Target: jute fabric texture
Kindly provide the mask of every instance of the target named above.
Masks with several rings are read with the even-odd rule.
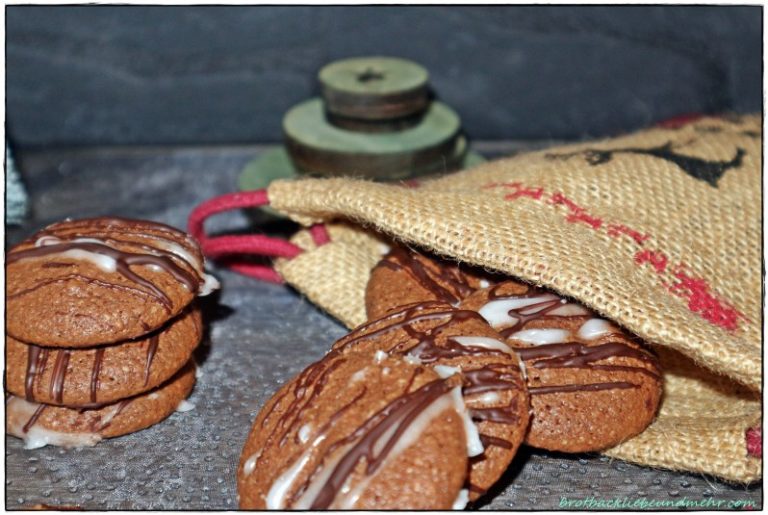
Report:
[[[289,260],[278,260],[275,267],[285,280],[351,328],[365,321],[364,292],[370,271],[393,240],[550,288],[578,300],[657,347],[665,370],[665,397],[657,420],[642,434],[608,451],[608,455],[648,465],[708,473],[731,481],[750,482],[760,477],[760,460],[746,454],[745,431],[760,422],[761,356],[761,119],[757,116],[700,119],[692,123],[664,126],[617,138],[544,150],[487,163],[469,170],[429,180],[392,185],[349,179],[311,179],[273,182],[268,191],[271,206],[302,224],[326,223],[331,242],[318,247],[304,230],[292,240],[306,252]]]

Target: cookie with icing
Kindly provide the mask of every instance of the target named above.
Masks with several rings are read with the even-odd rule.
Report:
[[[542,289],[515,281],[507,281],[477,292],[463,301],[460,308],[476,311],[495,329],[517,353],[524,362],[533,415],[526,441],[529,445],[549,450],[568,452],[583,452],[598,451],[614,446],[644,430],[654,419],[662,394],[662,378],[658,360],[650,350],[625,331],[578,303]]]
[[[6,335],[6,387],[9,392],[32,402],[78,407],[99,405],[112,402],[153,389],[174,375],[190,358],[202,335],[201,315],[199,308],[190,306],[184,312],[150,335],[135,340],[91,348],[52,348],[26,344]]]
[[[25,448],[32,449],[50,445],[65,447],[80,447],[93,446],[103,439],[115,437],[138,431],[157,423],[171,415],[175,410],[184,411],[188,410],[190,405],[185,400],[190,393],[195,383],[195,364],[191,360],[168,381],[152,391],[113,403],[94,408],[80,409],[29,402],[20,397],[12,396],[6,401],[6,433],[25,440]]]
[[[311,365],[279,390],[266,404],[257,417],[243,450],[238,469],[239,504],[242,509],[451,509],[457,501],[462,507],[466,498],[462,491],[467,465],[467,446],[462,414],[465,410],[459,392],[460,376],[452,373],[444,378],[423,365],[411,364],[402,357],[377,356],[373,353],[345,353],[330,351],[323,359]]]
[[[409,362],[421,364],[439,371],[450,370],[460,371],[462,378],[462,394],[472,420],[468,422],[470,466],[466,483],[470,500],[475,500],[487,491],[507,469],[524,438],[529,422],[529,401],[519,359],[514,352],[475,311],[458,309],[435,300],[404,306],[357,328],[334,344],[333,349],[342,352],[369,352],[384,356],[402,356]]]
[[[479,289],[495,283],[495,278],[490,274],[476,268],[462,265],[399,246],[395,246],[372,270],[366,289],[365,298],[366,311],[369,321],[378,318],[391,310],[407,304],[429,301],[439,301],[455,306],[464,298]]]
[[[58,223],[49,226],[10,250],[6,258],[6,309],[8,334],[21,341],[52,347],[85,347],[135,338],[153,331],[178,314],[198,295],[204,295],[217,286],[216,280],[204,273],[203,257],[196,242],[186,234],[169,226],[155,222],[114,218],[92,218]]]

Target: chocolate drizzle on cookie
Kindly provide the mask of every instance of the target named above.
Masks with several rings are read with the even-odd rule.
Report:
[[[64,383],[71,354],[71,351],[66,349],[57,350],[57,355],[53,370],[50,386],[50,396],[58,403],[62,403],[63,399]]]
[[[28,401],[35,402],[34,386],[37,379],[44,372],[49,354],[50,350],[32,345],[28,345],[27,356],[27,366],[25,378],[25,396]],[[71,350],[61,349],[56,351],[56,356],[49,388],[49,395],[56,403],[61,403],[63,399],[64,383],[71,354]]]
[[[380,265],[395,271],[404,271],[414,279],[421,287],[429,292],[437,299],[448,304],[455,305],[463,298],[476,290],[468,283],[466,277],[459,271],[457,266],[435,266],[431,267],[425,264],[427,260],[416,251],[396,247],[381,261]]]
[[[586,391],[593,391],[617,389],[635,389],[640,387],[637,384],[628,382],[604,382],[602,383],[580,384],[556,385],[533,387],[529,387],[529,391],[530,395],[567,392]]]
[[[294,428],[302,413],[323,390],[331,373],[345,361],[338,358],[340,353],[332,350],[321,360],[304,369],[301,373],[293,382],[293,387],[279,395],[265,416],[262,421],[262,427],[265,427],[273,413],[274,408],[289,394],[293,394],[293,400],[280,416],[276,424],[277,431],[273,431],[266,443],[271,442],[273,437],[277,437],[279,431],[278,447],[282,447],[287,440],[289,432]],[[307,396],[308,389],[312,392]]]
[[[182,267],[178,265],[167,255],[140,254],[124,252],[104,244],[90,241],[75,241],[67,242],[62,242],[11,252],[7,257],[7,265],[23,259],[37,258],[64,253],[70,251],[80,251],[106,257],[114,260],[115,270],[126,279],[144,287],[146,291],[156,298],[167,310],[171,310],[172,303],[169,297],[159,288],[155,284],[132,271],[131,266],[136,265],[147,265],[160,268],[171,275],[191,291],[196,292],[200,285],[200,281]]]
[[[145,376],[144,386],[148,385],[150,377],[150,369],[160,341],[159,334],[160,333],[156,333],[149,338],[147,346],[147,351],[144,374]]]
[[[436,340],[442,330],[452,323],[475,319],[484,322],[483,318],[476,312],[468,310],[448,309],[444,303],[433,301],[408,305],[390,314],[383,318],[360,327],[355,332],[339,341],[336,348],[342,350],[365,341],[374,339],[394,330],[402,329],[410,336],[410,341],[400,342],[391,348],[382,350],[389,353],[393,352],[414,357],[426,364],[433,364],[440,361],[459,357],[478,356],[511,353],[511,349],[505,351],[506,344],[499,342],[499,348],[492,348],[460,344],[455,337],[449,337],[442,345],[438,345]],[[465,397],[491,391],[519,390],[523,388],[517,375],[510,372],[511,366],[499,363],[472,369],[461,369],[464,380],[462,392]],[[513,396],[508,405],[468,409],[473,421],[484,421],[506,424],[514,424],[519,423],[517,399]],[[415,325],[429,321],[442,321],[439,324],[425,330],[416,329]],[[499,438],[492,438],[493,443],[501,447],[512,447],[511,443]],[[480,433],[480,439],[491,436]],[[503,440],[507,445],[498,443]]]
[[[95,350],[94,361],[91,373],[90,386],[90,400],[93,404],[97,402],[97,393],[100,386],[99,376],[105,350],[104,348],[99,348]]]
[[[37,421],[47,407],[48,406],[44,404],[40,404],[36,409],[30,418],[25,424],[22,429],[23,433],[28,433],[31,428]]]
[[[648,351],[619,341],[608,341],[594,345],[589,345],[572,341],[558,341],[552,342],[540,336],[543,340],[531,346],[523,346],[513,343],[516,352],[529,368],[540,369],[568,368],[639,373],[659,381],[658,363],[655,357]],[[506,285],[502,283],[490,289],[488,296],[490,301],[479,310],[501,334],[513,342],[518,338],[522,338],[527,331],[518,332],[531,321],[546,317],[584,320],[582,327],[590,321],[606,323],[600,319],[591,318],[591,313],[578,305],[568,304],[566,300],[536,287],[529,287],[527,291],[521,294],[503,294],[498,291]],[[539,385],[529,384],[528,391],[532,395],[586,391],[639,388],[639,384],[621,381],[585,384]],[[512,322],[510,326],[503,327],[495,320],[489,320],[499,314],[488,308],[495,302],[514,301],[532,299],[533,303],[525,303],[507,310],[507,318]],[[635,359],[646,366],[620,365],[597,363],[604,360],[622,357]],[[553,331],[558,338],[562,331],[566,340],[573,338],[571,331],[538,328],[530,331],[541,331],[544,335],[548,331]],[[574,316],[557,313],[567,306],[574,306],[585,311]],[[596,333],[597,339],[621,333],[619,329],[613,328]]]
[[[130,398],[121,400],[115,407],[114,411],[108,416],[106,420],[102,422],[101,418],[97,418],[92,425],[92,431],[97,433],[102,431],[108,428],[112,423],[116,417],[122,413],[127,406],[134,400]]]
[[[35,381],[39,374],[41,374],[45,367],[49,352],[48,348],[43,348],[32,345],[28,345],[27,366],[25,378],[25,396],[28,401],[34,401],[34,387]]]
[[[365,474],[371,476],[380,468],[394,447],[416,418],[431,404],[451,390],[455,386],[447,379],[439,379],[427,383],[414,391],[403,395],[391,402],[372,416],[361,426],[347,437],[334,443],[327,451],[329,455],[339,448],[350,446],[336,464],[331,473],[310,505],[309,509],[328,509],[341,490],[348,477],[362,458],[366,460]]]

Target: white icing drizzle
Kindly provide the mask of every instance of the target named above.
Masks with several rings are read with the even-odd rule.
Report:
[[[406,354],[404,357],[405,361],[409,363],[409,364],[418,365],[422,364],[422,362],[420,358],[411,354]]]
[[[528,377],[527,376],[527,371],[526,366],[523,360],[518,356],[518,362],[519,366],[522,376],[523,380],[527,382]]]
[[[287,495],[300,473],[310,460],[313,450],[326,438],[326,434],[321,434],[314,440],[312,444],[299,458],[299,459],[277,478],[271,486],[266,498],[266,503],[267,509],[281,510],[285,508],[285,500]]]
[[[328,459],[324,462],[322,468],[313,477],[302,496],[298,499],[294,503],[290,508],[295,509],[309,509],[317,497],[329,476],[330,476],[338,463],[343,457],[347,451],[354,444],[348,444],[339,449]]]
[[[556,295],[547,294],[537,297],[515,298],[494,300],[487,303],[479,310],[479,313],[492,327],[497,328],[516,323],[518,318],[509,314],[510,310],[518,309],[551,300],[557,299]],[[544,308],[534,308],[534,312]]]
[[[198,296],[205,296],[220,288],[220,283],[214,276],[205,273],[201,263],[189,252],[182,246],[175,242],[161,237],[141,235],[154,241],[154,246],[172,254],[186,263],[193,269],[203,281],[198,291]],[[101,254],[80,249],[70,249],[59,254],[64,257],[91,262],[105,272],[114,273],[117,268],[117,263],[114,258]],[[51,235],[46,235],[39,238],[35,243],[35,247],[39,247],[63,243],[63,240]],[[113,248],[115,247],[102,240],[93,238],[75,238],[67,242],[80,243],[94,243]],[[150,264],[145,266],[156,272],[162,272],[162,268],[156,265]],[[144,251],[154,255],[162,255],[162,253],[150,248]]]
[[[117,269],[117,262],[114,258],[101,254],[80,249],[72,249],[59,253],[60,256],[68,258],[90,262],[102,270],[109,273],[114,273]],[[41,236],[35,243],[35,247],[40,247],[60,244],[63,241],[54,236]],[[98,239],[88,238],[78,238],[71,241],[75,243],[94,243],[109,246],[103,241]]]
[[[452,510],[463,510],[466,506],[469,500],[468,489],[461,489],[458,494],[456,499],[453,503]]]
[[[460,386],[452,389],[450,393],[456,410],[462,419],[465,431],[467,446],[467,452],[469,457],[477,456],[484,452],[484,447],[480,439],[477,427],[471,419],[464,403]],[[456,374],[461,374],[461,368],[442,365],[437,365],[433,367],[436,373],[442,378],[446,378]]]
[[[374,355],[374,360],[375,358],[376,363],[380,363],[389,356],[387,353],[381,350],[377,350]]]
[[[453,336],[451,339],[463,346],[474,347],[479,347],[501,351],[510,354],[514,352],[507,344],[500,340],[494,338],[479,336]]]
[[[300,427],[298,433],[298,437],[302,444],[308,442],[311,435],[312,428],[310,424],[305,424]]]
[[[567,303],[547,313],[548,315],[561,316],[578,316],[589,315],[591,312],[586,308],[577,304],[571,303]]]
[[[23,431],[24,425],[31,419],[40,404],[32,403],[18,397],[12,396],[6,405],[7,433],[24,440],[24,449],[36,449],[49,445],[53,445],[68,448],[95,446],[103,438],[97,433],[66,433],[45,428],[39,422],[31,426],[27,432]]]
[[[198,276],[203,280],[203,284],[199,287],[198,296],[206,296],[220,288],[220,282],[212,275],[206,274],[201,261],[197,259],[181,245],[171,240],[155,235],[149,236],[154,242],[155,246],[174,255],[186,263],[197,272]],[[151,253],[157,254],[155,251]]]
[[[452,408],[458,410],[456,406],[456,397],[461,398],[460,387],[456,387],[433,402],[416,417],[412,421],[389,452],[387,456],[375,474],[362,478],[355,486],[345,483],[330,507],[334,509],[351,509],[366,490],[367,486],[386,466],[406,449],[413,445],[432,420],[445,410]],[[309,509],[336,466],[356,442],[352,442],[338,450],[324,461],[321,469],[314,474],[311,481],[302,495],[290,508],[297,509]],[[392,437],[403,422],[402,419],[386,431],[373,446],[381,450],[387,443],[387,439]],[[306,464],[301,462],[303,455],[297,463],[303,468]],[[282,492],[283,500],[287,490]],[[290,481],[295,481],[295,474]],[[284,475],[293,470],[289,469]]]
[[[390,246],[384,243],[379,243],[378,246],[378,250],[380,254],[381,255],[385,255],[390,252],[391,248]]]
[[[149,238],[155,241],[155,246],[172,254],[184,261],[194,269],[201,277],[205,275],[199,259],[197,259],[182,246],[175,242],[155,235],[153,235]]]
[[[249,457],[246,461],[243,466],[243,471],[246,476],[250,475],[255,469],[258,458],[260,457],[261,451],[259,451]]]
[[[352,383],[360,381],[364,378],[366,374],[365,369],[362,369],[357,371],[351,376],[350,381]]]
[[[467,448],[467,455],[470,457],[481,455],[484,451],[484,447],[480,439],[477,427],[471,419],[464,403],[460,387],[456,387],[451,390],[451,395],[453,399],[455,409],[461,416],[465,431]]]
[[[114,405],[113,409],[106,415],[102,419],[99,426],[99,431],[107,427],[112,421],[122,410],[125,406],[125,404],[117,403],[119,404]]]
[[[543,345],[567,342],[571,335],[570,331],[561,329],[529,329],[516,332],[509,336],[509,338],[536,345]]]
[[[617,327],[606,320],[597,318],[593,318],[585,322],[578,330],[578,336],[585,340],[594,340],[606,334],[616,333],[619,332]]]
[[[480,279],[479,284],[480,287],[483,288],[487,288],[489,285],[490,287],[490,282],[484,279]]]
[[[462,370],[458,367],[449,366],[445,365],[435,365],[433,368],[436,373],[442,378],[444,379],[456,374],[460,374]]]
[[[491,404],[499,402],[501,398],[497,392],[486,392],[481,394],[476,394],[472,396],[473,400],[482,404]]]
[[[183,399],[178,405],[175,411],[177,412],[181,412],[181,413],[190,411],[194,409],[195,409],[196,405],[192,403],[185,399]]]
[[[216,290],[220,289],[220,283],[217,278],[209,274],[203,273],[202,275],[204,282],[200,287],[198,292],[198,296],[206,296]]]
[[[495,329],[517,322],[517,318],[513,315],[509,315],[508,310],[518,309],[522,315],[534,314],[547,306],[525,310],[519,308],[559,298],[552,294],[545,294],[541,296],[530,298],[513,298],[490,301],[478,311]],[[567,342],[574,335],[571,331],[553,328],[538,328],[518,331],[509,336],[509,338],[537,345],[542,345]],[[607,334],[620,333],[620,329],[609,321],[599,318],[590,318],[579,327],[575,336],[583,340],[595,340]],[[562,305],[548,312],[547,315],[554,316],[583,316],[593,314],[591,310],[577,303],[569,302],[561,297],[560,301]],[[520,360],[521,370],[524,370],[524,364]],[[457,342],[460,338],[454,338]]]

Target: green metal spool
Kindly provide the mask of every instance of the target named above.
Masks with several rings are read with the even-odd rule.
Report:
[[[323,98],[314,98],[296,105],[287,112],[283,120],[285,146],[268,150],[247,165],[239,178],[239,187],[244,190],[264,188],[274,179],[306,176],[354,176],[386,181],[403,180],[426,175],[444,173],[473,166],[485,160],[481,156],[468,150],[467,140],[462,134],[459,116],[447,105],[430,99],[427,70],[408,60],[388,57],[366,57],[337,61],[324,66],[318,74]]]

